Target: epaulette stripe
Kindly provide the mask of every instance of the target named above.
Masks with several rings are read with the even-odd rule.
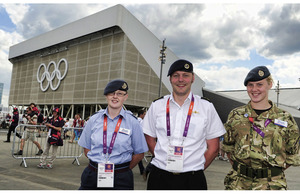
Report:
[[[205,97],[201,97],[201,99],[211,102],[210,99],[209,99]]]
[[[152,101],[154,102],[160,99],[163,99],[164,96],[162,96],[158,98]]]

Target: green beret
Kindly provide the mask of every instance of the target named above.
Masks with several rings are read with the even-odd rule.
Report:
[[[126,91],[126,93],[128,89],[128,85],[124,80],[116,79],[117,80],[113,80],[108,83],[104,90],[104,95],[108,95],[106,94],[114,92],[118,90]]]
[[[172,75],[174,72],[178,71],[193,72],[193,67],[192,63],[186,60],[181,59],[176,61],[170,66],[167,77],[168,76]]]
[[[245,79],[244,81],[244,85],[247,86],[247,83],[250,81],[259,81],[264,79],[268,77],[269,75],[270,77],[270,73],[267,67],[265,66],[259,66],[254,68],[248,73],[248,74]]]

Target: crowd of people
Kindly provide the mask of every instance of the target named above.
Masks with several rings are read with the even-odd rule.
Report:
[[[18,152],[13,154],[17,156],[22,156],[26,141],[29,140],[33,142],[39,150],[34,156],[41,156],[39,165],[36,166],[39,168],[46,168],[50,169],[53,167],[53,163],[56,158],[57,152],[58,147],[63,145],[63,139],[69,138],[71,139],[72,134],[74,134],[72,143],[76,135],[76,143],[81,135],[75,132],[80,131],[84,127],[85,121],[80,119],[80,115],[78,114],[75,115],[75,119],[73,125],[69,125],[69,120],[67,117],[66,121],[59,115],[60,109],[56,107],[51,112],[50,116],[44,117],[43,115],[37,107],[35,103],[31,103],[26,109],[23,115],[20,118],[18,108],[13,108],[13,116],[9,128],[7,135],[7,140],[3,141],[6,143],[9,143],[11,138],[11,133],[16,133],[16,137],[20,138],[20,147]],[[43,149],[37,138],[46,130],[47,135],[44,150]],[[26,124],[23,131],[16,131],[16,127],[20,124]],[[46,163],[47,158],[51,147],[52,147],[52,154],[48,163]],[[76,125],[77,120],[81,120],[81,126]],[[71,131],[72,127],[78,127],[81,129],[74,129],[74,133],[72,130]],[[64,132],[61,132],[63,128],[64,128]],[[63,133],[63,138],[62,138],[61,133]],[[43,128],[44,125],[47,128]],[[68,136],[68,131],[70,136]]]
[[[191,89],[195,79],[192,62],[181,59],[174,62],[170,67],[168,73],[169,80],[172,87],[172,93],[154,100],[148,110],[141,110],[137,117],[131,112],[124,109],[124,104],[129,96],[129,87],[126,81],[118,79],[110,81],[106,86],[103,94],[106,98],[108,107],[93,114],[85,124],[78,113],[75,117],[73,122],[74,132],[69,142],[78,141],[89,161],[81,176],[80,190],[134,190],[133,169],[138,164],[140,172],[147,180],[147,190],[207,190],[205,171],[216,158],[231,162],[232,168],[223,181],[226,190],[287,190],[287,184],[284,172],[289,166],[300,166],[299,145],[299,129],[291,114],[279,108],[268,99],[268,91],[272,88],[273,82],[272,76],[267,67],[261,66],[256,67],[247,74],[244,81],[250,100],[248,104],[234,109],[229,113],[227,122],[223,124],[213,104],[208,100],[193,93]],[[22,140],[31,139],[39,149],[38,155],[42,155],[39,168],[52,168],[56,153],[55,151],[47,165],[46,160],[51,146],[56,152],[60,142],[54,138],[60,138],[62,127],[70,127],[69,121],[65,122],[59,115],[59,108],[54,108],[52,118],[45,123],[49,131],[48,138],[44,151],[41,150],[39,144],[35,142],[35,132],[28,132],[22,136]],[[37,124],[37,115],[31,114],[36,111],[34,106],[29,106],[27,116],[28,124]],[[145,168],[142,161],[146,152],[150,152],[152,156],[151,161]],[[9,129],[8,138],[14,130],[14,125]],[[18,155],[22,155],[22,143]],[[67,130],[62,134],[67,137]],[[14,117],[15,124],[18,119]]]

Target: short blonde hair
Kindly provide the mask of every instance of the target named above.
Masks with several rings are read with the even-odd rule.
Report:
[[[272,84],[274,84],[274,81],[271,75],[266,78],[266,79],[269,85]]]

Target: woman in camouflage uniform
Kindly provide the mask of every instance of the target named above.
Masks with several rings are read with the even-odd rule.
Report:
[[[260,66],[251,70],[245,79],[244,84],[247,88],[247,92],[251,100],[245,105],[232,110],[229,115],[225,127],[227,132],[224,136],[223,149],[227,154],[232,165],[232,169],[224,179],[225,189],[232,190],[287,190],[287,184],[284,172],[291,165],[300,166],[299,149],[299,130],[297,125],[291,114],[279,108],[272,102],[268,98],[268,91],[272,88],[273,80],[268,69],[264,66]]]

